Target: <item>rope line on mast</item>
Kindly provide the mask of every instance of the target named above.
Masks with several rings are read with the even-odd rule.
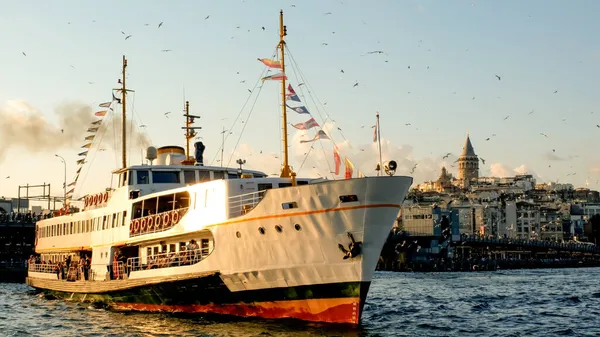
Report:
[[[260,82],[267,72],[268,72],[269,68],[265,66],[261,72],[259,77],[247,98],[239,112],[237,116],[231,125],[228,129],[229,131],[225,137],[223,142],[219,148],[216,152],[211,163],[211,167],[215,161],[220,154],[226,140],[228,139],[232,129],[235,127],[237,122],[244,111],[245,108],[249,102],[255,90]],[[277,52],[277,48],[272,55],[272,58]],[[257,95],[255,102],[258,97]],[[235,147],[234,150],[235,152]]]

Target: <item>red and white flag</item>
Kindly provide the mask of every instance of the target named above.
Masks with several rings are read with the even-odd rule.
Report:
[[[310,129],[314,127],[319,127],[319,125],[315,120],[314,118],[310,118],[309,120],[303,123],[299,123],[292,125],[295,128],[299,130],[306,130]]]
[[[340,170],[341,160],[340,154],[338,149],[337,146],[334,145],[334,155],[335,171],[335,175],[338,175]]]

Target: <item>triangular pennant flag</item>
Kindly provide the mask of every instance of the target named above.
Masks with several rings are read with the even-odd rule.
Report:
[[[294,94],[294,95],[287,96],[286,99],[287,100],[299,102],[301,102],[300,98],[298,97],[299,96]]]
[[[335,175],[338,175],[339,173],[341,163],[341,159],[339,151],[337,147],[337,146],[334,145],[334,154],[335,172],[334,170]]]
[[[86,156],[88,152],[89,151],[86,151],[79,153],[78,156]]]
[[[121,103],[121,99],[116,97],[114,94],[115,93],[112,93],[113,101],[117,101],[117,103],[121,104],[119,103]]]
[[[271,68],[282,68],[281,62],[276,60],[266,59],[267,58],[263,59],[259,58],[256,60],[258,60],[267,66]]]
[[[300,143],[306,143],[313,142],[320,139],[330,139],[328,135],[322,130],[319,130],[313,139],[309,140],[301,140]]]
[[[97,126],[96,128],[88,128],[87,132],[91,132],[93,133],[98,131],[98,130]]]
[[[295,107],[290,107],[290,106],[286,104],[286,106],[290,109],[291,109],[300,114],[310,114],[310,113],[305,106]]]
[[[354,170],[354,166],[346,156],[345,159],[345,179],[351,179],[353,175]]]
[[[95,137],[95,135],[88,135],[90,136],[86,136],[85,139],[86,140],[92,141]]]
[[[91,147],[91,143],[89,143],[84,145],[80,148],[90,148]]]
[[[103,107],[106,108],[110,107],[110,106],[112,102],[106,102],[99,104],[99,107]]]
[[[69,186],[67,187],[75,186],[76,185],[76,181],[73,182],[66,186]]]
[[[103,111],[99,111],[94,114],[96,116],[101,117],[105,116],[107,112],[106,110],[101,110]]]
[[[262,78],[262,81],[269,80],[278,80],[287,79],[286,75],[282,72],[276,74],[268,76]]]
[[[91,123],[93,125],[98,125],[103,121],[101,120],[97,120]]]
[[[365,178],[366,177],[359,169],[358,174],[358,178]]]
[[[78,167],[80,168],[75,172],[78,174],[81,172],[82,167]]]
[[[314,118],[310,118],[309,120],[303,123],[299,123],[292,125],[295,128],[299,130],[306,130],[310,129],[314,127],[318,127],[319,125],[315,120]]]
[[[83,165],[85,162],[85,158],[83,159],[81,159],[77,161],[78,166],[79,165]]]
[[[74,192],[74,188],[70,190],[66,193],[68,195],[73,193]]]
[[[373,126],[374,130],[373,137],[373,142],[377,142],[377,137],[378,139],[377,134],[377,125],[375,125]]]

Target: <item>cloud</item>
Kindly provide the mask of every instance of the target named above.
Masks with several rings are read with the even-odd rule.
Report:
[[[544,159],[552,161],[561,161],[566,160],[563,158],[558,156],[554,153],[549,151],[550,152],[545,153],[543,156]]]
[[[500,163],[494,163],[490,165],[491,176],[496,177],[510,177],[516,175],[521,175],[528,174],[532,175],[537,178],[542,178],[524,164],[521,165],[513,169],[511,169],[505,165]]]

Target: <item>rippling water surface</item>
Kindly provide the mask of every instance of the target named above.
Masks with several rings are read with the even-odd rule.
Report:
[[[0,335],[7,336],[258,336],[600,336],[600,268],[592,269],[568,269],[530,270],[471,273],[376,273],[365,309],[363,326],[353,329],[323,325],[288,322],[160,314],[122,313],[93,308],[87,304],[72,303],[56,300],[47,300],[37,295],[25,284],[0,284]]]

